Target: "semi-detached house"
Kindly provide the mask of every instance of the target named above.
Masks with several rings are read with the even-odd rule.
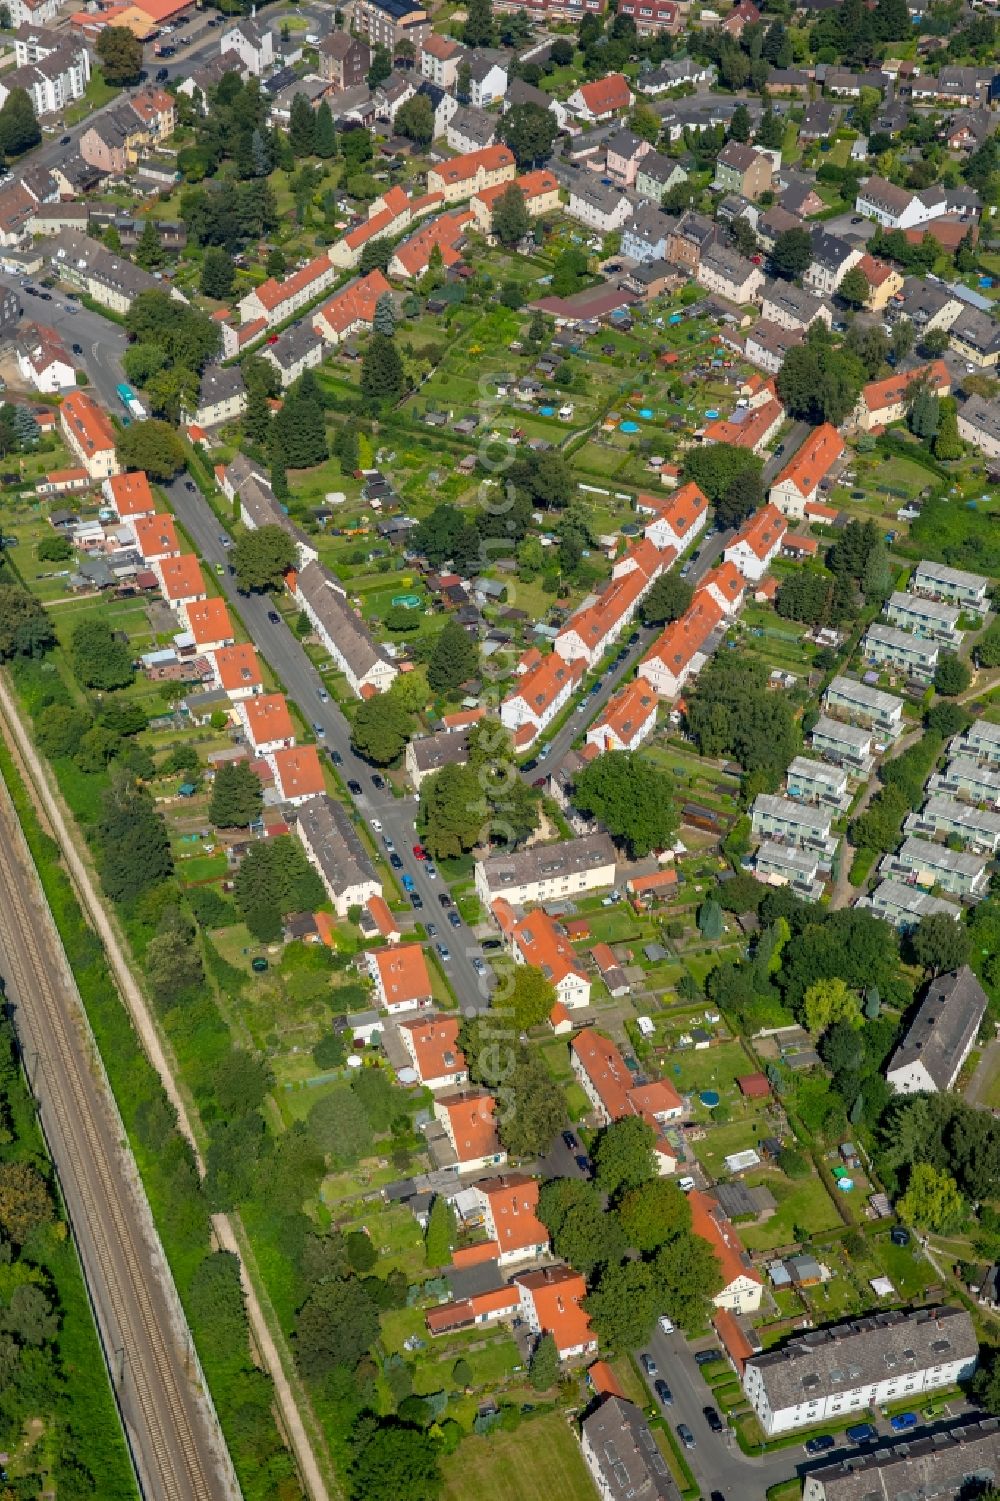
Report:
[[[665,1126],[682,1118],[684,1111],[683,1101],[668,1080],[659,1078],[648,1084],[638,1084],[628,1069],[620,1052],[613,1042],[588,1026],[570,1042],[570,1059],[574,1074],[585,1093],[598,1120],[604,1125],[633,1116],[639,1116],[651,1126],[656,1134],[654,1144],[660,1176],[672,1173],[677,1165],[677,1154],[664,1133]]]
[[[224,646],[210,653],[217,686],[221,687],[233,703],[263,693],[263,679],[259,660],[255,649],[249,642]]]
[[[447,1139],[453,1160],[444,1165],[461,1174],[480,1172],[489,1167],[502,1165],[506,1160],[506,1153],[501,1144],[496,1126],[496,1103],[492,1095],[483,1090],[464,1089],[437,1096],[434,1101],[434,1114]]]
[[[285,748],[272,753],[266,759],[273,774],[275,790],[282,803],[289,807],[297,808],[324,793],[325,781],[319,750],[316,745],[305,745]]]
[[[496,1261],[500,1267],[545,1255],[549,1247],[549,1232],[536,1215],[540,1186],[538,1180],[523,1173],[510,1173],[487,1179],[475,1185],[483,1214],[484,1226],[489,1239],[496,1246]]]
[[[902,421],[919,388],[924,388],[939,398],[948,396],[951,391],[951,374],[943,361],[940,359],[891,376],[883,380],[869,382],[863,387],[851,420],[860,431],[869,432],[883,428],[894,422]]]
[[[435,1092],[444,1089],[453,1090],[467,1082],[468,1074],[466,1059],[458,1044],[459,1022],[455,1016],[431,1016],[426,1019],[402,1021],[399,1025],[398,1034],[421,1084]]]
[[[516,160],[509,148],[503,145],[496,145],[449,159],[429,169],[427,177],[428,191],[440,193],[446,203],[456,202],[489,188],[512,182],[517,176]]]
[[[516,963],[539,968],[554,988],[557,1001],[570,1010],[586,1007],[590,1002],[591,982],[564,932],[545,908],[534,909],[518,920],[506,899],[501,898],[493,904],[492,913],[505,937]]]
[[[603,713],[588,729],[586,737],[587,744],[595,746],[601,752],[610,750],[633,751],[652,733],[656,725],[658,698],[646,681],[638,679],[627,685],[608,702]]]
[[[132,471],[125,473],[117,472],[103,481],[102,493],[120,520],[131,522],[136,519],[151,517],[156,513],[157,504],[152,494],[145,471]]]
[[[734,565],[744,577],[754,582],[761,580],[780,549],[782,540],[787,530],[787,522],[777,507],[769,503],[760,509],[746,521],[724,551],[724,560]]]
[[[366,956],[369,973],[373,981],[378,1004],[391,1015],[429,1008],[433,999],[431,983],[423,950],[419,944],[400,944],[381,950],[370,952]]]
[[[680,554],[705,527],[708,517],[708,499],[696,484],[689,483],[682,486],[671,495],[663,497],[639,493],[636,504],[638,514],[653,518],[644,525],[644,536],[660,549],[673,548]]]
[[[67,445],[92,480],[103,480],[118,474],[120,469],[116,451],[116,437],[107,415],[85,391],[73,390],[64,398],[59,411],[60,427]]]
[[[264,319],[268,328],[274,328],[291,318],[304,306],[320,296],[336,279],[337,271],[326,253],[315,258],[280,282],[271,277],[240,300],[238,305],[242,322],[247,323],[257,319]]]
[[[362,906],[374,896],[381,896],[382,886],[370,858],[350,817],[343,805],[323,793],[304,802],[296,817],[295,830],[311,863],[317,871],[338,916],[344,920],[353,906]]]
[[[272,752],[292,746],[295,742],[295,731],[285,698],[282,694],[276,693],[256,696],[240,701],[236,704],[237,715],[243,726],[249,744],[256,756],[265,756]]]
[[[178,555],[181,551],[173,517],[169,514],[139,516],[129,520],[129,525],[137,550],[147,567],[167,557]]]
[[[570,95],[566,102],[569,111],[582,121],[597,123],[611,119],[616,115],[631,108],[633,101],[633,95],[626,78],[621,73],[614,73],[581,86]]]
[[[218,596],[188,603],[182,612],[199,655],[233,645],[235,641],[235,633],[225,601]]]
[[[726,618],[726,614],[709,592],[700,589],[687,612],[667,627],[638,666],[638,676],[646,681],[660,698],[672,700],[679,695],[686,682],[698,674],[707,660],[711,644],[715,634]]]
[[[804,520],[807,514],[807,507],[819,502],[821,484],[829,477],[834,466],[846,451],[838,431],[829,423],[823,423],[812,431],[776,478],[770,489],[769,500],[784,516],[794,520]]]
[[[567,660],[556,651],[534,661],[520,672],[516,685],[501,703],[501,723],[513,732],[519,750],[528,747],[558,714],[570,699],[584,673],[584,661],[578,658]]]

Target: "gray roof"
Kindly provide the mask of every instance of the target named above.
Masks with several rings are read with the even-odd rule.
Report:
[[[306,836],[320,868],[324,880],[336,895],[366,883],[379,884],[375,869],[345,808],[325,794],[306,799],[297,810],[297,822]]]
[[[614,846],[608,834],[601,833],[509,853],[497,853],[481,862],[486,881],[491,891],[502,894],[505,887],[519,886],[530,881],[563,876],[609,864],[614,865],[616,858]]]
[[[491,145],[496,135],[497,117],[475,107],[461,107],[455,111],[447,127],[465,138],[474,140],[481,149]]]
[[[639,1408],[620,1397],[606,1396],[600,1404],[581,1424],[583,1438],[598,1463],[604,1485],[601,1492],[611,1501],[678,1501],[679,1493],[660,1449]]]
[[[995,1487],[1000,1469],[1000,1418],[990,1417],[978,1422],[964,1422],[962,1426],[871,1451],[860,1451],[837,1463],[810,1472],[810,1484],[821,1486],[825,1501],[894,1501],[905,1496],[916,1501],[955,1501],[967,1491],[970,1476],[982,1477],[986,1488]]]
[[[200,387],[200,406],[205,407],[243,395],[246,389],[242,373],[238,365],[228,366],[210,366],[203,371]]]
[[[314,348],[323,342],[312,327],[305,321],[287,329],[279,335],[275,343],[266,347],[263,353],[282,369],[291,369]]]
[[[654,150],[649,152],[641,159],[638,170],[641,175],[665,185],[678,169],[682,170],[680,162]]]
[[[950,1086],[978,1030],[988,1003],[987,996],[968,965],[955,972],[941,975],[930,984],[916,1016],[890,1062],[887,1073],[921,1062],[940,1090]]]
[[[297,590],[312,608],[329,633],[334,638],[341,653],[357,677],[362,679],[378,661],[388,661],[388,657],[371,635],[365,623],[353,612],[341,587],[327,569],[315,561],[310,561],[298,575]]]
[[[813,262],[830,269],[838,269],[853,251],[855,247],[845,240],[824,230],[814,229],[811,233]]]
[[[45,249],[49,262],[56,269],[63,267],[80,275],[86,275],[112,290],[134,298],[144,291],[156,288],[164,289],[162,282],[126,259],[114,254],[88,235],[66,228],[51,239]]]
[[[797,1335],[780,1347],[752,1358],[747,1364],[759,1372],[772,1413],[848,1391],[959,1360],[974,1361],[978,1353],[978,1341],[970,1315],[963,1307],[940,1306],[910,1311],[890,1311]]]
[[[419,773],[428,774],[446,765],[465,765],[468,759],[468,733],[456,733],[441,732],[413,740],[411,746],[413,757]]]
[[[776,1207],[776,1200],[770,1190],[765,1186],[751,1188],[742,1183],[727,1183],[718,1185],[709,1193],[728,1220],[752,1216],[756,1217]]]
[[[767,282],[762,293],[762,301],[770,303],[804,323],[814,319],[824,305],[822,301],[809,292],[790,282],[778,279]]]
[[[962,311],[951,326],[950,333],[981,353],[994,352],[1000,345],[1000,328],[994,320],[986,314],[974,308],[970,308]]]

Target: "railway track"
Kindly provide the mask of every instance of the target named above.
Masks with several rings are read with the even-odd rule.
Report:
[[[169,1274],[122,1135],[121,1126],[83,1017],[82,1006],[7,790],[0,783],[0,965],[22,1050],[79,1249],[104,1351],[142,1494],[151,1501],[227,1501],[240,1494],[215,1416],[193,1376],[189,1340]]]

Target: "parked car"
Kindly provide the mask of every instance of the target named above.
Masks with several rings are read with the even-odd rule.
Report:
[[[572,1131],[567,1130],[562,1132],[562,1139],[567,1148],[574,1153],[577,1148],[577,1141]]]
[[[911,1411],[893,1416],[890,1420],[890,1428],[895,1433],[899,1433],[907,1431],[916,1427],[918,1422],[917,1415]]]
[[[326,732],[324,726],[323,726],[317,722],[313,722],[312,727],[317,738],[325,738]]]
[[[870,1423],[863,1423],[846,1428],[846,1436],[851,1442],[858,1445],[870,1442],[877,1438],[877,1429]]]
[[[438,898],[440,905],[444,908],[448,908],[454,905],[450,896],[447,892],[440,893]]]
[[[477,956],[472,958],[472,964],[474,969],[478,975],[482,976],[486,975],[488,971],[485,962]]]
[[[347,784],[349,790],[353,796],[361,796],[363,792],[361,784],[355,779],[350,779]]]
[[[450,951],[444,943],[438,942],[436,945],[436,950],[443,963],[449,963],[451,959]]]
[[[394,842],[391,836],[387,834],[383,834],[383,838],[382,841],[385,848],[389,851],[394,850]]]
[[[656,1363],[653,1357],[647,1353],[643,1353],[640,1358],[643,1369],[646,1375],[652,1378],[657,1376],[658,1370]]]
[[[717,1347],[714,1347],[696,1352],[694,1358],[696,1362],[700,1367],[711,1363],[720,1358],[721,1353]]]
[[[343,765],[343,758],[341,753],[336,749],[331,749],[331,758],[334,765],[339,766]]]
[[[401,883],[405,891],[409,893],[413,892],[415,888],[415,882],[413,876],[408,873],[404,873],[401,878]]]
[[[277,611],[272,609],[267,612],[267,620],[273,624],[281,624],[281,618]]]
[[[426,932],[428,937],[435,938],[438,932],[437,925],[433,922],[429,921],[426,925]]]
[[[661,1315],[658,1320],[658,1325],[661,1331],[666,1334],[673,1333],[675,1328],[671,1319],[666,1315]]]
[[[389,861],[392,868],[398,870],[402,869],[402,861],[399,855],[394,851],[389,854]]]
[[[423,900],[419,893],[415,891],[411,891],[409,894],[410,903],[414,910],[422,909],[423,905]]]
[[[425,872],[430,880],[436,880],[438,875],[437,869],[433,861],[425,857]]]
[[[835,1446],[835,1440],[832,1435],[822,1434],[809,1439],[804,1446],[806,1454],[817,1455],[826,1452]]]
[[[724,1430],[724,1426],[718,1412],[714,1406],[706,1405],[703,1409],[703,1414],[708,1425],[713,1433],[722,1433]]]
[[[382,825],[379,819],[374,817],[370,819],[370,825],[374,832],[380,834],[382,831]]]
[[[426,854],[423,848],[420,844],[414,844],[412,851],[415,858],[420,861],[425,861],[427,858]]]
[[[379,791],[384,790],[386,784],[384,778],[378,773],[372,775],[371,780],[373,786]]]
[[[448,920],[451,926],[456,929],[461,926],[461,918],[458,912],[453,908],[448,911]]]
[[[663,1406],[666,1407],[671,1406],[673,1401],[672,1394],[666,1382],[662,1379],[658,1379],[654,1385],[654,1390],[657,1397]]]
[[[685,1448],[692,1449],[696,1446],[696,1440],[690,1428],[684,1423],[677,1424],[676,1432],[678,1436]]]

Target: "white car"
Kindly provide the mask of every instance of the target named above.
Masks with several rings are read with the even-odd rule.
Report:
[[[380,820],[376,818],[372,818],[370,821],[370,825],[373,831],[380,834],[382,831],[382,824]]]
[[[675,1328],[670,1318],[665,1315],[661,1315],[658,1320],[658,1324],[661,1331],[666,1334],[673,1333]]]

